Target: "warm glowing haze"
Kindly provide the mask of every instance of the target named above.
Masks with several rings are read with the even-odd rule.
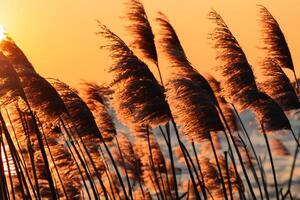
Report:
[[[130,23],[125,19],[120,17],[124,16],[126,9],[123,0],[116,0],[108,1],[102,0],[76,1],[66,0],[40,1],[28,0],[24,1],[18,0],[0,0],[0,21],[5,29],[24,51],[39,73],[44,76],[58,78],[72,85],[76,85],[82,80],[94,80],[99,82],[108,80],[107,69],[111,63],[106,51],[98,49],[104,40],[95,34],[98,30],[96,20],[100,20],[130,44],[132,39],[124,27]],[[158,11],[164,12],[169,18],[176,30],[189,59],[199,71],[209,71],[215,64],[215,52],[208,39],[208,34],[211,30],[211,23],[206,16],[212,7],[221,14],[239,41],[247,55],[251,64],[255,67],[262,56],[260,51],[257,47],[261,46],[260,32],[257,4],[262,4],[267,7],[279,23],[286,36],[296,68],[296,72],[300,75],[300,45],[298,21],[300,17],[300,1],[296,0],[283,1],[279,0],[266,0],[262,1],[246,0],[242,1],[234,0],[219,1],[215,0],[197,0],[179,1],[167,0],[163,1],[155,0],[143,0],[144,4],[155,33],[160,33],[154,20]],[[163,77],[167,75],[165,60],[160,56]],[[3,29],[0,25],[0,40],[5,36]]]
[[[0,23],[0,41],[4,39],[6,36],[5,31],[2,25]]]

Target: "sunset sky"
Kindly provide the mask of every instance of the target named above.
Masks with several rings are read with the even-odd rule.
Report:
[[[124,0],[54,0],[50,1],[36,0],[0,0],[0,22],[9,34],[24,51],[39,73],[45,77],[51,77],[58,78],[76,87],[81,80],[93,80],[99,82],[108,81],[109,77],[106,72],[111,62],[105,51],[98,48],[105,41],[95,34],[98,30],[96,20],[100,20],[121,37],[129,44],[133,40],[124,27],[130,23],[121,16],[125,15],[126,8]],[[257,4],[262,4],[267,7],[279,23],[286,36],[294,61],[298,75],[300,75],[300,37],[299,21],[300,0],[267,0],[263,1],[245,0],[241,1],[235,0],[188,0],[184,1],[164,0],[143,0],[149,18],[152,22],[155,33],[160,33],[155,21],[158,11],[164,12],[169,18],[174,27],[191,62],[198,70],[212,72],[211,68],[216,64],[214,60],[215,52],[208,38],[208,34],[212,29],[211,23],[207,18],[207,14],[212,8],[221,14],[245,51],[251,64],[255,67],[261,56],[261,51],[256,47],[261,46],[259,30],[260,26],[257,13]],[[167,62],[162,58],[163,77],[167,74]]]

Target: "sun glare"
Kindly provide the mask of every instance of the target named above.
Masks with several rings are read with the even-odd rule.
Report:
[[[3,26],[0,24],[0,41],[4,39],[6,37],[6,33]]]

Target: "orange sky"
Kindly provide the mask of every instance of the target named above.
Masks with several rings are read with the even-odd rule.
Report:
[[[96,19],[100,20],[129,43],[132,39],[125,30],[124,26],[129,23],[126,19],[119,18],[125,14],[124,0],[53,0],[49,1],[37,0],[0,0],[0,22],[24,51],[40,74],[46,77],[58,78],[72,85],[76,85],[82,80],[94,80],[100,82],[107,81],[109,77],[105,71],[111,63],[105,51],[98,49],[103,40],[96,36],[97,28]],[[247,0],[188,0],[184,1],[164,0],[144,0],[145,7],[156,32],[159,32],[154,21],[157,11],[162,11],[167,15],[175,28],[190,60],[197,69],[207,71],[215,64],[214,53],[207,35],[211,29],[211,23],[207,18],[207,13],[213,8],[222,15],[248,56],[250,63],[255,66],[257,62],[261,57],[261,53],[256,47],[260,45],[259,34],[259,25],[256,4],[262,4],[267,7],[280,24],[287,38],[297,72],[300,76],[300,58],[296,56],[300,54],[300,31],[299,27],[300,13],[300,0],[267,0],[263,1]],[[163,77],[167,73],[166,69],[167,63],[162,59],[161,66],[165,66],[163,70]]]

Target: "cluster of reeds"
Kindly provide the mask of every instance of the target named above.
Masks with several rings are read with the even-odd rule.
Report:
[[[298,138],[293,131],[286,115],[287,111],[299,109],[300,105],[295,89],[281,68],[289,68],[295,72],[290,52],[281,29],[276,21],[265,7],[259,6],[263,27],[266,56],[259,67],[263,70],[264,82],[258,84],[251,67],[243,50],[221,16],[215,11],[209,12],[209,18],[215,26],[210,36],[217,53],[216,59],[220,62],[215,70],[222,75],[220,80],[216,80],[212,75],[203,75],[197,71],[187,57],[174,28],[166,16],[160,12],[156,20],[160,28],[158,43],[154,39],[154,34],[142,3],[138,0],[129,0],[127,17],[132,24],[128,27],[134,38],[133,50],[118,36],[99,21],[99,34],[108,42],[101,47],[108,50],[114,62],[109,71],[113,76],[113,81],[104,85],[86,81],[79,92],[57,79],[45,79],[37,73],[20,48],[8,36],[0,42],[0,100],[1,104],[0,117],[1,128],[0,147],[0,183],[1,199],[189,199],[277,199],[296,198],[296,191],[292,191],[292,184],[299,146]],[[280,139],[281,132],[295,140],[295,151],[290,173],[286,184],[279,182],[275,156],[290,156],[289,150]],[[253,112],[263,139],[264,149],[268,159],[259,154],[240,115],[245,110]],[[169,60],[169,73],[164,81],[160,70],[156,43]],[[159,72],[159,80],[157,80],[143,59],[155,65]],[[271,165],[272,173],[266,173],[266,165]],[[121,123],[128,128],[119,128],[115,123]],[[141,53],[140,58],[135,54],[134,50]]]

